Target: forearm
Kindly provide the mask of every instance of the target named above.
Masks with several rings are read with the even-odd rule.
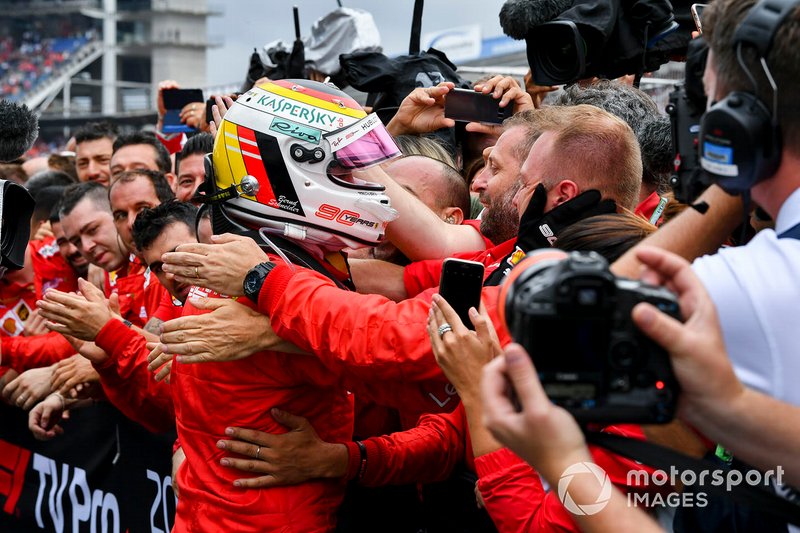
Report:
[[[75,350],[63,336],[54,332],[45,335],[29,337],[3,337],[0,352],[0,361],[5,366],[13,367],[19,373],[29,369],[49,366],[74,354]]]
[[[367,259],[349,259],[348,263],[350,267],[351,278],[358,292],[364,294],[379,294],[395,301],[402,301],[408,297],[403,278],[404,267],[384,261]]]
[[[697,200],[706,202],[709,207],[705,215],[692,208],[686,210],[626,253],[611,266],[612,270],[616,275],[635,278],[639,276],[641,271],[641,264],[635,256],[637,248],[644,245],[660,248],[673,252],[690,261],[705,254],[713,253],[722,245],[730,234],[743,219],[743,208],[741,198],[729,195],[717,186],[712,186]]]
[[[371,487],[415,483],[431,483],[445,480],[451,475],[456,464],[465,458],[465,438],[463,426],[463,414],[458,409],[452,413],[440,415],[424,415],[419,421],[417,426],[408,430],[371,438],[361,441],[364,448],[364,461],[362,465],[362,452],[355,442],[347,443],[348,457],[347,479],[359,478],[359,484]]]
[[[473,250],[485,250],[485,244],[479,233],[471,227],[446,223],[420,200],[393,180],[381,170],[378,169],[369,173],[369,179],[379,182],[386,187],[386,193],[391,199],[391,206],[398,211],[399,217],[387,225],[386,237],[407,257],[413,261],[447,257],[455,253]]]
[[[738,398],[731,402],[719,403],[697,407],[687,411],[687,421],[691,423],[711,439],[731,450],[736,457],[763,470],[775,470],[778,465],[785,470],[785,483],[796,486],[800,485],[800,459],[797,454],[797,448],[800,441],[800,408],[781,401],[747,387]]]
[[[482,402],[477,391],[473,394],[458,391],[466,414],[466,418],[474,457],[479,457],[493,452],[504,447],[490,433],[483,423],[483,413]]]

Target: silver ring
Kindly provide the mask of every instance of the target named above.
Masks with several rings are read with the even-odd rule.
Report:
[[[25,395],[21,395],[23,396],[18,397],[17,401],[17,405],[20,406],[24,404],[27,398],[27,396]]]
[[[450,324],[446,323],[443,324],[438,327],[438,333],[441,339],[446,332],[451,332],[452,328]]]
[[[255,458],[260,460],[260,452],[261,448],[262,447],[258,446],[256,451]]]

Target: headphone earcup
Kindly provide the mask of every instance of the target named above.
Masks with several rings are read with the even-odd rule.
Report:
[[[712,106],[702,118],[698,145],[701,166],[727,193],[736,194],[745,192],[757,183],[773,175],[780,163],[781,153],[781,141],[779,128],[773,124],[771,112],[755,95],[745,92],[733,92]]]

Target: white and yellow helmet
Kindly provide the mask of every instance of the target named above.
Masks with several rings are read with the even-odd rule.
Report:
[[[382,185],[353,178],[351,173],[399,156],[400,151],[376,115],[367,115],[353,99],[332,85],[306,80],[281,80],[262,84],[241,95],[225,115],[219,127],[212,156],[213,172],[207,172],[207,192],[215,205],[215,233],[220,225],[218,218],[221,214],[227,222],[251,229],[270,228],[296,240],[309,240],[330,248],[374,246],[383,240],[386,224],[397,216]]]

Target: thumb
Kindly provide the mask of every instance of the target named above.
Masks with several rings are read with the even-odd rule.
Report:
[[[532,362],[529,355],[521,345],[512,342],[505,350],[506,370],[507,375],[524,409],[528,406],[537,404],[542,401],[547,401],[547,397],[539,380]]]
[[[93,301],[93,302],[106,299],[99,289],[89,282],[82,278],[79,278],[78,281],[79,285],[79,289],[82,295],[89,301]]]
[[[632,313],[632,318],[641,331],[661,346],[668,351],[672,352],[681,340],[683,332],[682,325],[679,321],[659,311],[652,304],[641,302],[634,307]]]
[[[117,293],[112,293],[109,297],[109,306],[112,312],[119,315],[121,313],[120,309],[119,296]]]
[[[277,408],[271,408],[271,414],[276,421],[285,426],[291,430],[299,430],[310,425],[307,419],[303,417],[291,414]]]

